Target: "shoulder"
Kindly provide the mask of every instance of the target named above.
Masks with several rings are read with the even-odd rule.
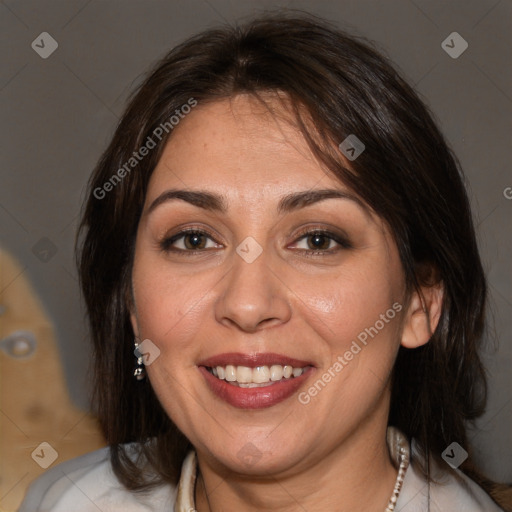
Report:
[[[106,512],[122,511],[127,512],[158,512],[172,510],[175,501],[176,491],[175,487],[170,485],[163,485],[146,493],[135,493],[128,490],[119,482],[112,470],[110,463],[109,448],[106,447],[60,464],[48,470],[31,484],[18,512],[77,512],[101,511]]]
[[[411,454],[411,464],[407,470],[400,495],[395,508],[397,512],[421,512],[429,510],[433,512],[443,512],[447,510],[456,510],[460,512],[502,512],[502,510],[483,489],[459,470],[455,470],[458,478],[449,472],[436,465],[433,469],[433,476],[435,483],[428,484],[418,467],[418,462],[415,458],[417,451],[413,440]]]

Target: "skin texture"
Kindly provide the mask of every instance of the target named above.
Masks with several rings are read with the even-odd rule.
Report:
[[[175,129],[151,178],[138,230],[132,279],[134,301],[131,318],[134,331],[141,340],[150,339],[160,350],[160,356],[146,369],[152,385],[167,413],[197,449],[200,473],[195,493],[199,512],[227,510],[292,511],[300,506],[309,511],[383,511],[392,492],[397,472],[390,462],[385,440],[390,393],[389,379],[400,343],[410,348],[426,343],[437,322],[442,294],[439,288],[423,290],[424,300],[414,293],[407,299],[404,274],[395,243],[386,225],[365,206],[349,199],[331,198],[281,214],[276,210],[280,199],[287,194],[312,190],[333,189],[349,192],[343,184],[323,170],[310,153],[305,141],[274,100],[274,116],[252,96],[240,95],[233,98],[198,106]],[[297,393],[272,407],[250,410],[233,407],[213,394],[197,366],[202,359],[227,352],[256,353],[273,352],[312,362],[314,367]],[[404,306],[307,405],[299,402],[296,396],[316,382],[351,345],[357,335],[374,324],[395,303]],[[225,196],[226,212],[210,211],[179,199],[164,201],[150,211],[151,203],[168,189],[202,190]],[[190,235],[162,248],[162,243],[188,226],[212,234],[198,239],[203,249],[191,251]],[[306,254],[315,249],[314,236],[304,237],[303,230],[314,232],[320,228],[349,239],[349,248],[320,237],[320,254]],[[254,238],[264,251],[251,263],[245,262],[235,250],[247,236]],[[260,459],[249,465],[240,455],[250,442]]]

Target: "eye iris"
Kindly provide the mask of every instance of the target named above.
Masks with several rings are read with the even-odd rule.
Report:
[[[184,238],[184,242],[186,247],[189,249],[200,249],[205,247],[205,239],[204,235],[197,233],[190,233],[192,234],[187,234]]]
[[[326,236],[322,234],[312,234],[308,239],[308,244],[311,249],[315,250],[322,249],[326,249],[329,247],[330,239]]]

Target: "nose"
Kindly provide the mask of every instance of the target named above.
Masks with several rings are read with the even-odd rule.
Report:
[[[285,323],[290,319],[291,311],[289,300],[289,289],[279,277],[276,271],[270,267],[264,251],[255,261],[248,263],[237,254],[233,255],[233,266],[226,277],[222,282],[222,287],[215,308],[215,313],[217,321],[227,326],[234,326],[245,332],[255,332],[261,329]]]

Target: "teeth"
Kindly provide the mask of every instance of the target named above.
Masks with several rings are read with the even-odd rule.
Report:
[[[264,383],[269,382],[270,378],[270,371],[268,367],[269,366],[260,366],[262,367],[257,367],[252,370],[252,382],[257,383]]]
[[[283,367],[280,365],[272,365],[270,369],[270,379],[273,381],[278,381],[282,379],[283,375]]]
[[[225,380],[229,382],[233,382],[236,381],[237,377],[237,372],[235,366],[231,365],[227,365],[225,369]],[[217,372],[218,370],[219,366],[218,368],[217,366]]]
[[[225,366],[218,366],[210,369],[211,373],[218,378],[245,388],[252,387],[260,387],[266,385],[270,382],[276,382],[293,377],[300,377],[304,372],[305,368],[294,368],[288,365],[283,366],[281,365],[261,366],[253,368],[242,366],[227,365]]]
[[[242,383],[251,383],[252,381],[252,369],[244,366],[238,366],[236,370],[236,378],[237,382]]]

